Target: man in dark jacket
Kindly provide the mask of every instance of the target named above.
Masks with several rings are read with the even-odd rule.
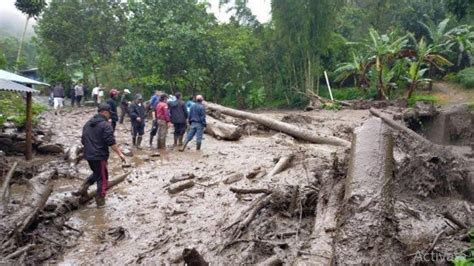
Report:
[[[65,94],[64,89],[61,83],[58,83],[53,89],[54,108],[56,116],[60,112],[63,107]]]
[[[186,128],[186,122],[188,115],[187,109],[185,103],[181,99],[181,95],[178,91],[177,93],[175,93],[176,100],[169,103],[169,108],[171,117],[171,121],[174,126],[174,147],[176,147],[179,139],[179,146],[183,145],[183,138]]]
[[[190,131],[189,129],[188,135],[184,144],[179,151],[184,151],[187,145],[192,139],[196,135],[197,150],[200,150],[204,131],[204,129],[206,126],[206,117],[205,108],[203,104],[204,99],[202,95],[198,95],[196,98],[196,103],[191,107],[189,115]]]
[[[137,94],[135,97],[135,102],[130,105],[129,110],[132,126],[132,131],[133,145],[139,149],[142,149],[140,147],[144,133],[146,111],[145,107],[143,103],[143,98],[141,94]]]
[[[83,197],[87,196],[87,190],[93,183],[97,183],[96,203],[99,208],[105,206],[105,197],[107,188],[108,176],[107,163],[109,156],[109,146],[124,161],[126,161],[125,157],[116,144],[112,127],[108,121],[111,116],[111,107],[107,104],[100,104],[98,108],[98,113],[93,117],[84,125],[82,135],[81,141],[84,146],[84,157],[88,162],[89,166],[93,173],[88,177],[79,190],[73,193],[73,195]]]
[[[129,113],[130,92],[131,94],[130,90],[126,89],[124,89],[123,93],[120,100],[120,104],[121,112],[119,120],[120,125],[121,124],[123,124],[125,116],[130,114]]]
[[[111,114],[112,126],[114,132],[115,130],[116,126],[118,119],[119,121],[117,110],[117,101],[116,103],[119,93],[119,91],[115,89],[112,89],[109,94],[110,96],[106,103],[111,107]]]

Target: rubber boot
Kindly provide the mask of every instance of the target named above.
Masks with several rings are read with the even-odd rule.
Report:
[[[137,142],[136,137],[132,137],[133,146],[136,146]]]
[[[80,189],[76,191],[72,192],[73,197],[74,196],[87,197],[87,192],[90,185],[87,181],[84,181],[84,183],[82,183]]]
[[[201,143],[197,143],[196,150],[199,150],[197,151],[201,150]]]
[[[137,137],[136,144],[137,149],[141,149],[139,150],[143,149],[141,148],[142,136],[138,136],[140,137]]]
[[[184,151],[186,147],[189,142],[187,139],[184,144],[179,150],[181,152],[183,152]]]
[[[104,208],[105,206],[105,197],[99,196],[96,195],[95,199],[97,208]]]

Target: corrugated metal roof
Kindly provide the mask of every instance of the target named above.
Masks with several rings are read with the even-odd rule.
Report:
[[[44,85],[49,86],[49,84],[41,82],[31,79],[25,77],[0,69],[0,79],[8,80],[20,83],[27,84]]]
[[[0,80],[0,90],[10,91],[23,92],[27,92],[38,93],[39,91],[25,86],[21,84],[9,80],[1,79]]]

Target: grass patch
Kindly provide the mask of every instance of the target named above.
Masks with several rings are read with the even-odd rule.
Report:
[[[365,99],[369,100],[370,99],[374,99],[377,93],[375,89],[370,89],[367,91],[361,90],[363,89],[352,87],[348,87],[350,88],[340,88],[332,89],[332,92],[334,99],[339,100],[350,100]],[[320,96],[324,97],[325,98],[330,99],[329,91],[328,90],[326,86],[321,86],[320,91]]]
[[[416,103],[417,102],[421,101],[427,103],[438,104],[442,104],[445,100],[441,95],[435,94],[417,94],[419,93],[412,95],[413,96],[409,99],[408,100],[408,105],[411,107],[413,107]]]
[[[469,104],[468,102],[468,109],[472,111],[474,111],[474,102],[470,102]]]

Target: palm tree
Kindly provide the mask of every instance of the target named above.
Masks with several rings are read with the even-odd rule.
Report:
[[[28,23],[31,18],[36,17],[40,14],[42,10],[46,5],[46,4],[45,0],[16,0],[15,5],[18,10],[27,15],[27,18],[21,40],[20,40],[18,53],[17,56],[16,68],[18,68],[18,66],[20,59],[22,48]]]

